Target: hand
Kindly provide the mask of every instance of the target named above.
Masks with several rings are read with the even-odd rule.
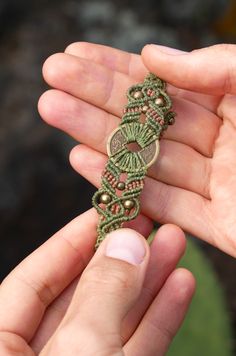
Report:
[[[124,355],[143,355],[143,349],[147,356],[164,354],[183,319],[194,291],[194,280],[190,272],[184,269],[174,269],[185,249],[185,240],[183,232],[175,225],[165,225],[159,229],[150,248],[143,237],[132,229],[117,230],[105,239],[92,259],[96,234],[97,214],[95,209],[91,209],[71,222],[15,268],[3,282],[0,288],[0,355],[7,355],[62,355]],[[142,220],[143,229],[148,231],[148,223]]]
[[[60,53],[52,56],[46,61],[43,71],[45,79],[55,90],[48,91],[40,98],[39,107],[40,114],[48,123],[65,131],[82,143],[72,151],[70,158],[72,166],[82,175],[95,185],[99,187],[101,174],[106,161],[106,144],[109,133],[118,125],[126,100],[125,91],[133,84],[142,81],[148,69],[170,83],[168,90],[173,98],[173,107],[177,114],[176,123],[168,129],[161,142],[161,152],[157,161],[150,169],[142,196],[142,212],[149,217],[162,223],[170,222],[214,245],[233,256],[236,256],[236,240],[234,236],[236,229],[236,123],[235,115],[236,107],[236,66],[235,61],[236,45],[220,45],[188,53],[182,52],[174,52],[161,46],[148,45],[143,49],[142,57],[144,64],[139,56],[103,46],[85,43],[75,43],[68,47],[65,54]]]

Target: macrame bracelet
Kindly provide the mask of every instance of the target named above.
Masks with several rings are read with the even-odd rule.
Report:
[[[125,107],[123,116],[119,126],[113,131],[108,140],[107,145],[107,150],[109,158],[102,175],[102,179],[101,186],[92,198],[92,202],[100,216],[97,231],[98,235],[95,247],[96,249],[108,233],[122,227],[123,223],[132,220],[139,214],[140,208],[139,196],[144,186],[144,179],[148,168],[153,164],[157,157],[159,152],[159,140],[168,126],[173,124],[175,120],[175,113],[170,110],[172,105],[171,100],[165,91],[166,83],[153,74],[149,73],[143,83],[137,84],[128,89],[127,93],[128,103]]]

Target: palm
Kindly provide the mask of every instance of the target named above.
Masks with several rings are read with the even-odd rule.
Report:
[[[236,189],[236,180],[232,178],[235,172],[234,127],[231,113],[233,102],[233,98],[207,95],[179,89],[170,86],[169,91],[173,98],[173,104],[177,117],[175,125],[167,130],[161,143],[161,152],[158,160],[150,169],[142,197],[142,212],[149,217],[162,223],[170,222],[177,224],[185,230],[209,242],[231,254],[235,254],[232,233],[236,225],[234,214],[236,203],[234,196]],[[140,56],[134,55],[97,45],[80,44],[70,46],[67,50],[67,54],[57,54],[50,58],[44,68],[44,76],[48,83],[56,89],[48,92],[41,98],[39,109],[45,120],[68,133],[83,144],[72,150],[71,161],[74,168],[94,185],[99,186],[101,173],[106,161],[106,143],[108,135],[118,125],[126,100],[125,93],[128,87],[142,80],[147,71],[142,63]]]
[[[211,160],[211,170],[209,180],[209,191],[211,199],[207,208],[207,213],[205,218],[210,228],[210,233],[216,246],[217,246],[223,249],[225,245],[226,251],[235,255],[235,250],[234,233],[236,226],[235,209],[236,211],[236,164],[235,154],[236,146],[235,140],[236,134],[236,129],[233,122],[233,97],[225,96],[222,100],[220,107],[218,109],[221,113],[223,120],[220,127],[219,133],[215,140],[213,150],[213,156]]]

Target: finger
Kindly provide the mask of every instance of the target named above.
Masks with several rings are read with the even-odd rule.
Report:
[[[143,81],[144,76],[147,74],[147,69],[144,65],[140,55],[135,54],[124,51],[110,47],[102,45],[85,42],[76,42],[71,44],[66,48],[65,52],[69,54],[95,62],[103,65],[114,71],[120,72],[128,75],[133,78],[137,81]],[[194,92],[187,90],[182,90],[178,88],[168,84],[168,90],[169,94],[177,97],[186,99],[193,102],[197,103],[203,106],[209,110],[215,112],[220,99],[221,98]]]
[[[100,64],[70,55],[61,53],[58,53],[48,58],[44,64],[43,69],[44,78],[50,86],[68,93],[102,109],[116,116],[121,117],[123,113],[123,109],[127,102],[126,93],[127,89],[138,82],[126,74],[120,72],[116,72]]]
[[[178,187],[199,194],[205,198],[210,199],[209,185],[211,172],[211,160],[203,156],[189,146],[170,140],[162,139],[160,145],[160,152],[158,158],[150,168],[148,174],[148,176],[156,180],[172,186]]]
[[[219,133],[219,130],[222,124],[222,120],[216,115],[210,112],[204,108],[196,104],[187,101],[183,99],[173,99],[173,109],[177,114],[176,120],[175,124],[168,128],[166,132],[164,137],[173,140],[183,143],[191,147],[207,157],[211,157],[213,153],[215,141]]]
[[[142,214],[139,214],[135,219],[124,223],[123,227],[124,227],[136,230],[136,232],[140,233],[142,235],[146,238],[148,238],[151,233],[153,229],[153,220],[148,217]]]
[[[103,242],[83,273],[68,310],[58,330],[47,346],[42,354],[46,353],[48,347],[52,353],[57,354],[58,347],[62,350],[68,350],[68,342],[66,346],[64,336],[69,340],[71,353],[75,353],[86,348],[86,354],[93,354],[100,353],[102,349],[105,354],[110,355],[121,349],[120,331],[122,320],[133,305],[140,294],[146,271],[149,259],[149,250],[148,245],[144,238],[133,230],[129,229],[119,229],[107,235],[107,237]],[[98,342],[87,342],[88,338]],[[76,329],[76,338],[73,337]]]
[[[40,326],[37,330],[33,337],[30,341],[30,346],[38,356],[45,345],[52,336],[62,320],[65,314],[72,299],[75,290],[80,279],[80,275],[78,275],[62,293],[50,304],[45,312],[40,324]]]
[[[135,83],[132,78],[122,73],[115,72],[99,64],[94,63],[78,57],[62,53],[57,53],[48,58],[44,64],[43,69],[43,74],[46,81],[49,85],[57,89],[62,90],[72,95],[101,108],[117,116],[121,116],[123,108],[126,102],[126,90]]]
[[[46,310],[40,323],[40,328],[36,332],[30,344],[34,351],[38,354],[42,349],[57,328],[64,316],[70,303],[74,293],[76,287],[80,278],[80,275],[74,279],[66,289],[50,304]],[[133,228],[139,233],[143,234],[143,236],[148,237],[153,229],[153,224],[151,220],[147,217],[141,214],[135,219],[125,224],[126,227]]]
[[[93,208],[74,220],[57,233],[22,262],[14,269],[2,283],[0,290],[0,303],[1,307],[0,316],[0,331],[15,333],[27,341],[31,339],[40,322],[47,307],[78,274],[81,273],[87,263],[92,256],[96,235],[97,214]]]
[[[183,230],[192,234],[214,245],[214,231],[210,229],[207,219],[210,214],[210,201],[195,193],[157,181],[147,176],[145,180],[145,185],[141,195],[141,201],[142,213],[152,219],[161,223],[172,223],[180,226]],[[101,183],[101,175],[107,160],[106,156],[91,149],[84,147],[80,151],[81,155],[77,154],[77,163],[75,169],[83,176],[94,185],[98,187]],[[71,164],[73,164],[73,159],[71,159]]]
[[[145,46],[142,52],[142,57],[145,65],[150,70],[157,73],[165,80],[176,86],[181,88],[200,92],[208,94],[223,95],[227,93],[236,94],[236,66],[235,61],[236,49],[236,45],[221,44],[193,51],[189,53],[183,52],[176,52],[175,50],[161,46],[149,45]]]
[[[175,268],[178,262],[184,253],[186,244],[184,233],[180,228],[174,225],[168,224],[160,227],[157,231],[154,239],[150,247],[150,259],[142,291],[136,303],[124,320],[122,327],[122,339],[125,343],[129,339],[136,329],[141,319],[169,276]]]
[[[183,231],[176,226],[168,224],[159,228],[150,247],[150,259],[142,291],[140,296],[133,309],[130,311],[122,324],[122,339],[125,343],[133,333],[146,310],[169,275],[173,270],[184,252],[186,243]],[[77,277],[71,284],[49,307],[45,313],[42,321],[40,325],[40,329],[31,342],[31,346],[37,354],[40,352],[60,323],[63,318],[70,303],[79,279]],[[139,225],[142,225],[141,220]]]
[[[114,71],[120,72],[128,75],[136,80],[142,81],[144,77],[148,72],[141,59],[141,56],[136,54],[131,53],[107,46],[85,42],[76,42],[71,44],[66,48],[65,53],[76,56],[105,66]]]
[[[11,333],[5,332],[0,332],[0,354],[3,356],[23,356],[21,355],[28,356],[35,356],[34,352],[32,350],[26,342],[19,336]]]
[[[169,277],[158,295],[148,310],[134,334],[125,347],[125,354],[139,356],[143,355],[143,350],[145,350],[145,355],[149,356],[156,355],[165,355],[172,340],[179,329],[185,316],[195,290],[195,282],[194,278],[190,272],[184,269],[177,269]]]
[[[84,143],[104,153],[106,152],[106,145],[108,137],[111,133],[120,124],[120,119],[116,116],[110,114],[105,111],[63,92],[56,90],[51,90],[44,93],[41,97],[38,105],[40,114],[46,122],[66,132],[80,142]],[[188,145],[206,156],[211,156],[215,140],[218,134],[222,121],[214,114],[197,105],[181,99],[173,99],[173,109],[177,114],[176,123],[165,132],[165,137]]]
[[[200,93],[189,90],[182,89],[168,83],[167,88],[167,93],[172,97],[178,99],[184,99],[191,102],[199,105],[209,111],[216,114],[218,106],[221,101],[222,97],[221,95],[213,95]]]

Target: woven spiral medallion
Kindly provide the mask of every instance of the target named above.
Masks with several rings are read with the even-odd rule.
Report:
[[[124,172],[138,172],[142,170],[146,170],[155,160],[159,152],[159,141],[157,140],[153,141],[153,137],[155,136],[155,132],[146,124],[136,122],[126,124],[119,127],[114,131],[108,140],[107,151],[111,161]],[[140,151],[135,152],[128,150],[130,149],[126,146],[130,143],[136,143],[141,147]],[[150,138],[152,139],[150,142]]]
[[[165,82],[153,74],[149,73],[143,83],[132,86],[127,93],[128,103],[125,107],[123,116],[119,127],[112,132],[107,143],[107,151],[109,158],[102,175],[101,187],[94,195],[92,201],[93,205],[98,212],[100,217],[97,229],[98,235],[95,248],[97,248],[106,235],[108,233],[121,227],[124,222],[132,220],[139,214],[140,208],[139,197],[144,185],[144,179],[148,168],[153,164],[157,157],[159,152],[159,140],[168,126],[174,123],[175,112],[171,111],[171,101],[165,90]],[[135,145],[135,150],[131,147]]]

